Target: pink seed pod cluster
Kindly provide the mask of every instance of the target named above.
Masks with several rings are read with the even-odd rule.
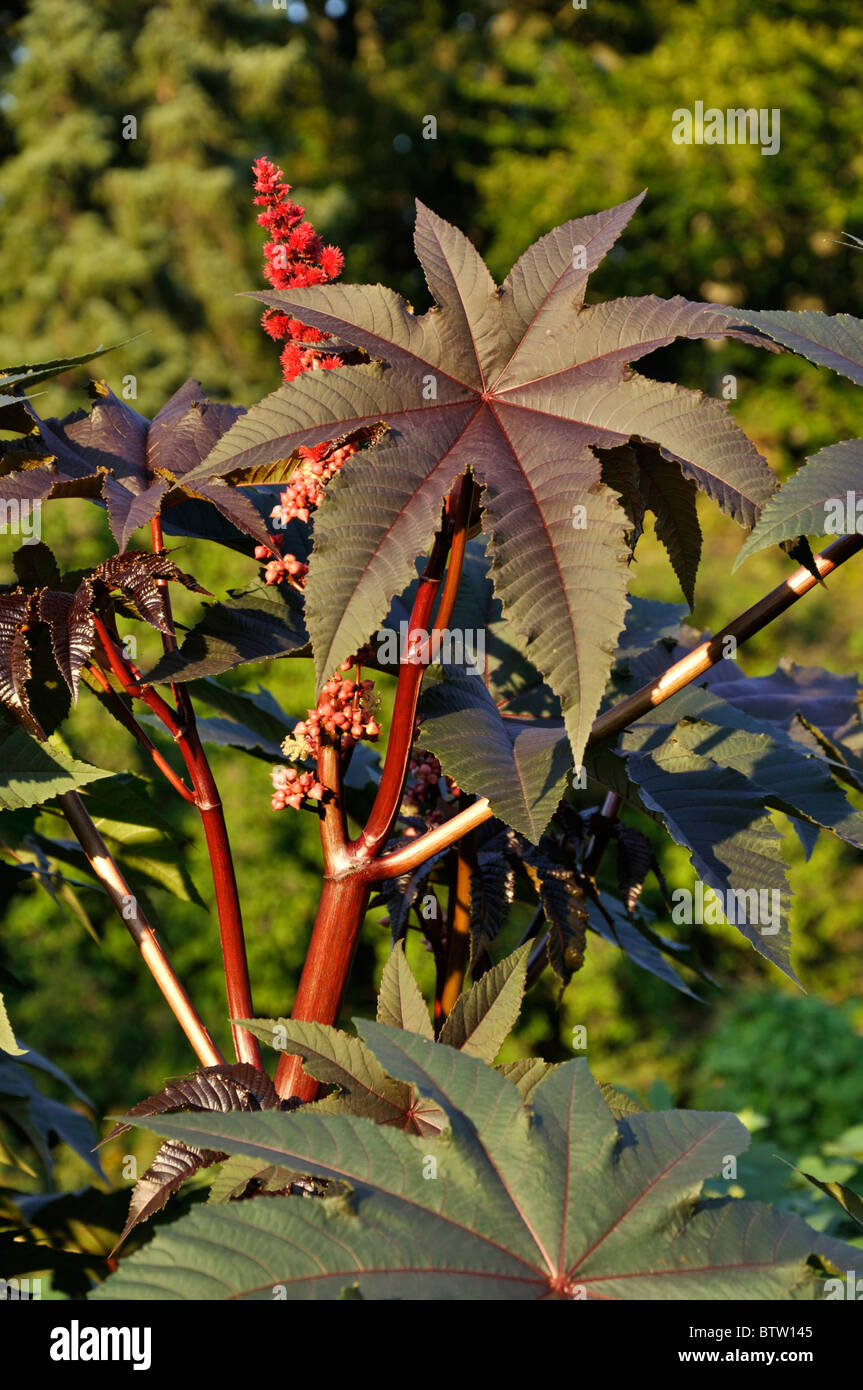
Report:
[[[306,798],[319,802],[324,798],[325,790],[314,773],[307,771],[300,772],[290,767],[281,766],[273,768],[271,773],[274,790],[271,800],[272,810],[280,810],[288,806],[299,810]]]
[[[321,746],[322,734],[345,754],[361,740],[375,741],[382,730],[375,716],[377,700],[374,695],[374,680],[354,680],[340,674],[357,666],[371,653],[365,646],[353,657],[341,664],[340,670],[323,686],[317,707],[308,710],[306,719],[297,723],[284,749],[291,756],[300,756],[303,748],[310,757],[317,758]],[[300,810],[306,800],[321,802],[327,793],[315,773],[284,766],[272,768],[273,793],[271,803],[273,810],[280,810],[288,806]]]
[[[374,717],[372,695],[374,684],[372,680],[356,681],[337,675],[323,685],[317,708],[309,710],[306,720],[298,723],[294,729],[294,737],[305,739],[310,754],[315,757],[319,751],[322,733],[346,752],[363,739],[374,741],[380,733],[380,726]]]
[[[429,826],[441,824],[446,818],[446,802],[441,793],[440,784],[443,774],[440,762],[434,754],[426,750],[415,748],[410,759],[401,808],[405,814],[421,816]],[[449,796],[457,796],[460,790],[448,776],[445,780]]]

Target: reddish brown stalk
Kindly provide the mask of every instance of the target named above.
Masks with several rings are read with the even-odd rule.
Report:
[[[95,616],[96,628],[105,658],[127,695],[141,699],[159,718],[176,742],[194,789],[194,801],[202,820],[210,861],[217,906],[229,1011],[237,1060],[261,1068],[258,1040],[232,1020],[254,1018],[239,896],[224,815],[217,787],[200,741],[191,701],[185,698],[182,725],[178,722],[177,713],[149,686],[143,683],[137,667],[122,654],[101,618]]]
[[[460,583],[467,543],[475,489],[472,479],[463,476],[457,482],[446,504],[447,516],[451,520],[453,528],[449,559],[439,607],[435,621],[435,628],[440,631],[448,628],[455,604]]]
[[[171,1010],[203,1066],[216,1065],[224,1061],[157,940],[155,933],[91,819],[81,798],[75,791],[57,796],[58,803],[83,849],[94,872],[113,902]]]
[[[100,616],[94,615],[95,627],[100,643],[99,660],[103,657],[128,696],[141,699],[161,721],[175,740],[179,741],[183,731],[177,720],[175,713],[163,698],[151,687],[141,683],[140,673],[135,665],[119,651],[117,645]]]
[[[408,651],[402,655],[392,720],[380,783],[368,821],[360,836],[349,847],[350,856],[357,862],[370,862],[389,837],[400,806],[414,732],[419,693],[427,661],[427,628],[439,588],[448,545],[444,531],[438,534],[428,563],[420,581],[411,614],[408,631]]]
[[[464,837],[457,846],[455,870],[448,923],[448,948],[446,974],[440,999],[440,1007],[435,1009],[435,1016],[443,1023],[451,1012],[462,990],[469,952],[471,912],[471,884],[474,862],[472,837]]]
[[[370,890],[369,879],[361,872],[337,879],[325,876],[311,938],[291,1015],[294,1020],[334,1024],[338,1018],[344,989],[349,976]],[[314,1100],[319,1083],[304,1073],[299,1057],[283,1054],[276,1069],[275,1086],[281,1097],[292,1096],[304,1101]]]
[[[178,775],[155,746],[108,680],[99,666],[91,664],[88,668],[94,678],[101,686],[105,694],[110,700],[117,719],[122,723],[141,745],[162,773],[180,795],[188,802],[195,804],[195,794]]]
[[[420,688],[432,644],[427,634],[452,540],[458,540],[450,562],[435,631],[450,618],[462,568],[474,484],[465,477],[456,484],[447,505],[447,523],[437,535],[414,600],[408,631],[408,651],[403,654],[381,780],[366,827],[355,841],[347,842],[338,758],[323,747],[318,763],[318,778],[331,795],[325,801],[321,822],[325,880],[291,1018],[334,1025],[337,1020],[370,893],[372,864],[391,833],[400,806],[413,741]],[[285,1054],[279,1061],[275,1081],[279,1094],[310,1101],[317,1093],[318,1083],[304,1074],[299,1059]]]
[[[589,746],[615,735],[692,682],[726,656],[729,637],[739,645],[771,623],[818,583],[818,579],[802,566],[785,581],[715,635],[668,668],[666,672],[621,701],[595,720],[588,742]],[[480,798],[473,804],[407,846],[377,859],[368,869],[373,881],[395,877],[417,868],[434,854],[450,846],[464,835],[492,817],[493,812],[486,798]],[[822,580],[863,548],[863,535],[851,534],[840,538],[814,557],[819,576]]]
[[[261,1068],[261,1058],[257,1039],[233,1020],[254,1018],[254,1014],[239,894],[223,809],[217,786],[199,738],[194,722],[185,732],[179,746],[196,793],[196,803],[204,829],[216,898],[229,1011],[237,1060]]]

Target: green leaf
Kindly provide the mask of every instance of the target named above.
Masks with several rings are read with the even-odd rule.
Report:
[[[863,1227],[863,1198],[845,1185],[835,1181],[822,1181],[801,1169],[795,1169],[810,1183],[823,1192],[839,1205],[859,1226]]]
[[[763,808],[763,794],[735,769],[721,767],[687,747],[677,733],[650,753],[629,754],[625,771],[638,788],[644,807],[656,813],[674,840],[690,850],[693,866],[703,882],[732,903],[736,926],[760,952],[796,981],[790,962],[790,938],[787,924],[790,892],[781,851],[781,838]],[[770,920],[760,925],[749,896],[754,892],[759,905],[761,892],[769,894]],[[772,909],[778,903],[780,920],[774,923]]]
[[[832,316],[816,311],[802,311],[778,310],[756,311],[739,310],[735,312],[734,317],[753,326],[781,345],[819,365],[826,366],[863,386],[863,321],[845,313]]]
[[[844,516],[849,495],[852,500],[851,508],[854,518],[851,529],[856,525],[856,507],[863,494],[863,439],[852,439],[824,448],[796,472],[767,503],[756,525],[735,559],[734,570],[749,556],[766,547],[800,535],[819,536],[826,534],[830,519],[829,503],[839,501]]]
[[[60,794],[80,788],[99,779],[113,776],[110,772],[79,761],[69,755],[52,738],[42,743],[23,730],[0,727],[0,808],[12,810],[41,804]]]
[[[652,745],[643,741],[642,731],[654,726],[651,742],[662,742],[674,729],[677,739],[722,767],[734,768],[763,793],[768,805],[789,815],[797,815],[863,849],[863,814],[854,810],[830,773],[834,770],[817,745],[811,749],[766,719],[761,719],[719,698],[708,689],[690,686],[669,700],[659,710],[639,721],[634,734],[623,739],[626,747],[634,738],[643,749]]]
[[[0,1114],[8,1115],[25,1134],[49,1173],[53,1167],[51,1148],[56,1139],[65,1143],[96,1172],[100,1179],[104,1178],[99,1160],[93,1155],[97,1142],[89,1117],[68,1106],[43,1095],[27,1071],[32,1064],[46,1071],[51,1067],[42,1065],[27,1053],[20,1063],[0,1054]]]
[[[536,1088],[558,1064],[549,1063],[539,1058],[526,1057],[507,1063],[498,1064],[496,1070],[515,1085],[524,1102],[529,1102]]]
[[[622,1119],[628,1115],[642,1113],[644,1108],[635,1101],[625,1092],[605,1082],[598,1082],[599,1089],[610,1110],[616,1119]]]
[[[402,942],[396,942],[383,969],[378,997],[377,1012],[377,1022],[405,1029],[430,1039],[434,1037],[428,1008],[406,958]]]
[[[526,943],[481,976],[468,991],[459,996],[445,1022],[440,1035],[440,1042],[459,1049],[468,1054],[493,1063],[518,1018],[525,989],[527,965],[532,943]]]
[[[303,623],[301,598],[289,589],[277,595],[269,586],[257,586],[244,591],[235,591],[226,602],[213,604],[206,608],[203,617],[185,637],[178,652],[166,654],[144,678],[148,683],[167,682],[181,683],[215,675],[244,663],[295,654],[303,648],[308,640]]]
[[[471,936],[470,967],[497,937],[506,921],[514,896],[515,873],[512,864],[503,853],[502,839],[495,839],[477,852],[476,861],[470,877],[470,922]]]
[[[495,815],[536,844],[551,819],[563,795],[571,762],[570,748],[563,726],[557,721],[504,719],[479,676],[448,672],[447,677],[424,691],[420,707],[423,745],[437,755],[444,769],[464,792],[488,797]]]
[[[582,1060],[553,1068],[532,1091],[530,1115],[515,1085],[482,1061],[401,1030],[361,1021],[357,1025],[385,1070],[445,1110],[451,1124],[437,1141],[348,1116],[313,1112],[168,1116],[142,1123],[185,1143],[213,1147],[348,1184],[349,1199],[262,1199],[202,1207],[157,1234],[90,1295],[96,1299],[271,1299],[276,1291],[292,1299],[339,1298],[347,1287],[365,1299],[428,1299],[815,1299],[820,1285],[806,1261],[825,1241],[797,1217],[750,1201],[700,1199],[701,1184],[748,1144],[748,1133],[734,1116],[680,1111],[630,1115],[617,1122]],[[830,1247],[853,1268],[861,1264],[860,1252],[839,1243]]]
[[[54,360],[33,365],[22,365],[0,369],[0,389],[7,390],[13,386],[24,390],[69,370],[74,367],[82,365],[123,345],[131,339],[108,347],[100,346],[94,350],[81,356]]]
[[[27,1049],[21,1047],[17,1044],[12,1026],[7,1013],[2,993],[0,993],[0,1051],[12,1056],[21,1056],[27,1053]]]
[[[700,998],[683,979],[660,947],[671,950],[671,945],[662,938],[654,938],[639,927],[621,904],[608,894],[600,893],[597,900],[587,897],[586,904],[590,928],[598,935],[618,947],[635,965],[654,975],[682,993],[694,999]]]

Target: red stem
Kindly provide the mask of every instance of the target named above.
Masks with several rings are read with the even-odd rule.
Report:
[[[369,882],[361,871],[338,879],[325,877],[311,938],[291,1015],[292,1019],[334,1025],[338,1019],[345,987],[349,976],[370,892]],[[275,1078],[276,1089],[282,1097],[293,1096],[305,1101],[315,1100],[319,1083],[303,1072],[300,1058],[285,1053],[280,1057]]]
[[[137,740],[149,755],[153,762],[180,795],[189,803],[195,804],[195,794],[186,785],[155,746],[98,666],[91,663],[88,669],[110,699],[117,718]]]
[[[142,683],[138,668],[122,654],[99,616],[95,616],[96,629],[107,662],[128,696],[141,699],[157,715],[177,744],[194,789],[194,801],[202,820],[210,861],[219,921],[221,946],[236,1059],[261,1069],[261,1057],[257,1039],[233,1020],[254,1018],[254,1014],[238,890],[224,815],[217,787],[200,741],[193,708],[187,692],[183,692],[183,726],[178,721],[175,712],[152,687]],[[170,607],[166,599],[166,613],[170,622]]]
[[[427,628],[440,585],[440,579],[448,548],[448,540],[442,530],[436,537],[433,550],[415,596],[408,629],[408,651],[402,655],[392,721],[380,784],[367,824],[357,840],[348,847],[350,855],[360,862],[372,860],[389,837],[400,806],[413,738],[421,684],[428,661],[428,652],[424,651]]]
[[[408,651],[402,656],[392,721],[380,783],[367,824],[357,840],[347,842],[342,801],[339,759],[336,750],[322,747],[318,762],[318,778],[330,793],[320,822],[326,877],[292,1013],[294,1019],[332,1024],[337,1021],[370,893],[372,864],[390,835],[399,810],[413,741],[420,688],[429,657],[428,629],[451,544],[453,549],[435,629],[449,622],[461,574],[473,488],[470,478],[458,480],[447,503],[447,522],[439,531],[416,593],[408,629]],[[304,1074],[300,1058],[285,1054],[279,1060],[274,1083],[280,1095],[312,1101],[318,1092],[318,1082]]]

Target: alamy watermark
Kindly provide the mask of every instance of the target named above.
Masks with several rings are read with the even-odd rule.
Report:
[[[41,521],[42,501],[36,500],[0,497],[0,535],[12,534],[23,537],[23,545],[35,545],[41,541]]]
[[[435,629],[430,633],[422,628],[412,628],[407,620],[403,620],[397,629],[381,628],[376,634],[378,660],[385,666],[400,664],[426,665],[432,663],[461,666],[470,674],[483,676],[485,672],[485,629]]]
[[[823,534],[838,535],[849,533],[863,534],[863,493],[848,490],[844,499],[840,498],[826,499],[823,505],[825,522]]]
[[[756,927],[763,936],[778,934],[782,925],[781,891],[777,889],[728,889],[720,893],[696,879],[694,891],[687,889],[675,889],[671,895],[672,905],[671,920],[676,925],[713,925],[724,921],[732,925],[748,924]]]
[[[705,108],[703,101],[696,101],[694,111],[684,108],[675,109],[672,114],[672,141],[677,144],[744,144],[761,145],[761,156],[777,154],[780,148],[780,108],[730,108],[724,111],[719,108]]]

